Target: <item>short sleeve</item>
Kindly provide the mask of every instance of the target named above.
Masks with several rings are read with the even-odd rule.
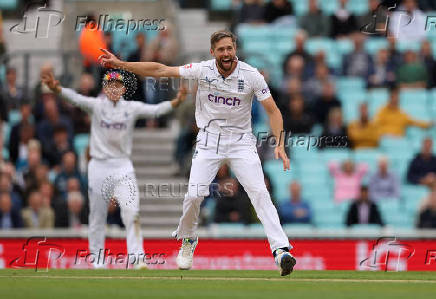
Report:
[[[256,69],[253,79],[253,87],[254,93],[258,101],[262,101],[266,99],[271,96],[271,94],[268,86],[262,74],[260,74]]]
[[[191,79],[198,79],[200,78],[201,68],[201,63],[190,63],[179,67],[179,73],[182,78]]]

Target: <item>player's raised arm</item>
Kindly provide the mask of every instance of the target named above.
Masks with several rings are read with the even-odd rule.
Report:
[[[139,117],[158,117],[165,114],[169,113],[172,109],[177,107],[186,99],[187,91],[186,87],[182,87],[179,91],[174,99],[170,101],[165,101],[161,103],[157,104],[147,104],[140,102],[136,102],[133,108],[138,118]]]
[[[104,53],[99,58],[100,63],[103,67],[114,68],[122,69],[136,74],[141,76],[160,77],[180,77],[179,71],[179,67],[173,67],[167,66],[163,64],[154,62],[128,62],[120,60],[116,56],[105,49],[100,49]]]
[[[95,103],[95,99],[93,98],[84,96],[79,94],[74,90],[69,88],[65,88],[61,86],[59,81],[55,79],[55,78],[52,72],[50,72],[41,76],[41,81],[51,90],[55,93],[61,95],[65,99],[75,105],[79,106],[88,112],[92,112],[93,107]]]
[[[290,161],[286,153],[284,146],[285,140],[285,136],[283,128],[283,120],[282,115],[276,104],[271,96],[261,101],[261,103],[269,117],[271,130],[277,141],[276,147],[274,151],[275,159],[279,159],[279,158],[283,160],[283,164],[284,170],[290,170]]]

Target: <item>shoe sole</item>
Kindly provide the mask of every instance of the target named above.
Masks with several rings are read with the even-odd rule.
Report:
[[[296,264],[296,260],[294,257],[287,255],[282,258],[280,266],[281,266],[281,276],[285,276],[290,275],[293,271],[293,269]]]

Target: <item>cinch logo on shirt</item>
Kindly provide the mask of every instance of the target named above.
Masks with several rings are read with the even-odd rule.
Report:
[[[100,125],[103,128],[119,130],[123,130],[127,129],[127,125],[126,124],[121,122],[115,123],[108,123],[103,120],[101,120]]]
[[[208,95],[208,100],[212,102],[219,103],[230,106],[239,106],[240,104],[240,99],[236,97],[230,97],[226,98],[221,96],[218,96],[211,94]]]

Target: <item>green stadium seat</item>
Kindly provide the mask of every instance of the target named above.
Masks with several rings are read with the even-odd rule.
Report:
[[[306,41],[306,46],[305,44],[306,49],[310,54],[314,55],[320,51],[324,51],[327,55],[333,50],[333,42],[331,39],[327,38],[311,38]]]
[[[379,110],[381,108],[386,105],[389,99],[389,92],[387,89],[383,88],[376,88],[378,89],[373,89],[368,92],[368,99],[369,101],[368,106],[370,117],[374,117]]]
[[[224,11],[231,10],[232,8],[232,0],[210,0],[210,9],[216,11]]]
[[[2,156],[4,160],[8,160],[9,158],[9,150],[7,148],[3,147],[2,152]]]
[[[291,231],[295,231],[299,233],[305,232],[307,233],[311,233],[313,230],[313,225],[309,224],[300,224],[294,223],[296,224],[284,224],[283,226],[283,230],[284,228],[285,232]],[[292,236],[292,232],[288,235]]]
[[[418,52],[420,49],[420,43],[414,42],[401,41],[397,41],[396,45],[396,49],[400,52],[403,52],[411,50],[411,51]]]
[[[326,149],[319,152],[321,156],[321,157],[324,161],[324,163],[328,163],[334,161],[340,163],[347,159],[348,159],[352,158],[351,151],[350,151],[346,149]]]
[[[8,122],[11,127],[15,125],[17,123],[21,121],[21,114],[19,110],[10,110],[9,113],[9,122]]]
[[[426,89],[408,89],[400,91],[400,104],[401,108],[414,118],[421,120],[429,120],[432,119],[427,106],[427,102],[431,95],[427,93]]]
[[[74,148],[76,152],[78,155],[82,155],[84,152],[89,143],[89,134],[77,134],[74,138]]]
[[[241,40],[243,43],[247,41],[263,41],[267,42],[268,41],[270,36],[271,36],[271,30],[269,25],[258,25],[244,24],[240,24],[237,28],[237,32],[238,36]]]
[[[344,219],[341,218],[341,214],[337,211],[333,209],[328,211],[324,210],[319,210],[313,214],[314,223],[316,227],[323,228],[342,228],[344,225]]]
[[[8,123],[4,123],[2,127],[3,141],[4,144],[3,145],[4,147],[8,147],[9,143],[11,127]]]
[[[402,186],[401,191],[403,202],[406,202],[410,200],[415,200],[419,201],[425,198],[429,194],[429,190],[427,187],[423,186],[407,184],[406,184]]]
[[[318,1],[319,7],[323,13],[323,14],[327,15],[331,15],[339,8],[339,4],[337,0],[326,0],[322,1]]]
[[[370,233],[376,233],[382,230],[382,228],[380,225],[374,224],[357,224],[350,226],[349,230],[353,231],[365,233],[367,232]]]
[[[388,46],[388,41],[385,39],[387,38],[379,37],[371,37],[367,39],[365,43],[365,48],[369,55],[374,55],[381,49],[386,49]]]
[[[369,9],[368,6],[368,1],[356,0],[350,0],[347,5],[347,7],[349,10],[349,11],[355,15],[359,16],[363,15],[367,13]]]
[[[295,0],[291,0],[292,3],[293,1],[293,6],[295,13],[296,16],[302,16],[307,14],[308,12],[308,1]]]
[[[337,51],[339,54],[344,55],[351,53],[354,49],[354,45],[352,41],[348,39],[341,39],[336,41],[335,42],[335,47]]]
[[[365,91],[366,87],[366,84],[364,80],[358,77],[342,77],[337,79],[336,84],[337,91],[339,94],[343,92],[352,91],[357,92],[361,91]]]
[[[370,174],[374,173],[377,169],[378,160],[382,153],[379,150],[375,149],[358,149],[353,152],[353,158],[355,162],[362,162],[366,163],[369,167],[369,172]]]
[[[382,218],[386,224],[390,225],[397,228],[405,228],[412,229],[414,226],[414,217],[406,213],[387,213],[383,215],[382,214]]]
[[[270,160],[264,162],[263,167],[264,170],[270,178],[271,182],[273,186],[274,192],[273,197],[279,202],[286,201],[289,197],[289,184],[294,180],[298,178],[298,174],[296,170],[292,169],[291,171],[283,171],[283,165],[281,160]]]
[[[295,49],[295,44],[293,40],[287,39],[283,39],[274,43],[273,47],[274,51],[275,52],[271,52],[271,54],[276,56],[280,56],[281,61],[283,62],[286,55]],[[281,55],[276,55],[279,53]]]
[[[267,53],[271,51],[271,43],[265,40],[259,39],[253,40],[255,39],[251,40],[247,40],[243,42],[244,53],[247,54],[258,53],[264,55],[264,53]]]

